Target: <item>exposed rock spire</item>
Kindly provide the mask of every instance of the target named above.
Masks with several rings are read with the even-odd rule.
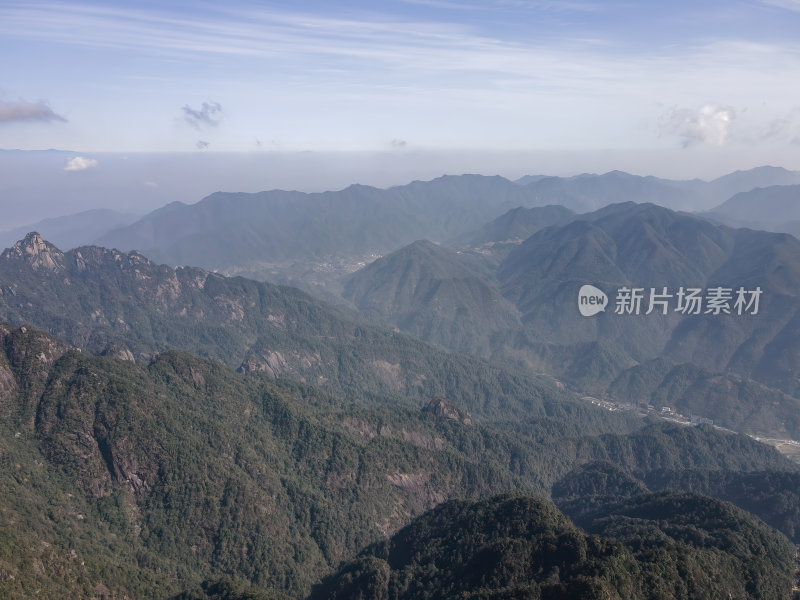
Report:
[[[23,260],[30,264],[33,269],[44,269],[52,271],[62,270],[64,267],[64,254],[54,246],[45,241],[38,232],[31,232],[26,235],[24,239],[17,242],[2,254],[2,258],[8,260]]]

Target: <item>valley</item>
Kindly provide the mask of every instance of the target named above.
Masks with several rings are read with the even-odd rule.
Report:
[[[641,417],[659,418],[679,425],[690,426],[701,424],[714,425],[713,420],[702,416],[686,415],[675,412],[667,407],[657,410],[651,405],[643,404],[639,405],[617,402],[612,399],[606,398],[601,400],[590,396],[582,396],[583,400],[610,411],[624,411],[631,412]],[[789,439],[766,438],[755,436],[751,436],[757,441],[775,447],[781,454],[794,461],[800,463],[800,441]],[[718,426],[714,427],[719,430],[734,433],[732,430]]]

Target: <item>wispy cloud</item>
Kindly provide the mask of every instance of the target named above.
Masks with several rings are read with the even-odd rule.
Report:
[[[792,136],[797,129],[797,111],[793,112],[795,113],[770,120],[764,123],[754,125],[742,131],[735,134],[737,140],[747,143],[757,143]]]
[[[0,102],[0,123],[23,122],[30,121],[47,122],[58,121],[66,123],[67,119],[53,111],[46,101],[41,101],[33,103],[21,100],[16,102]]]
[[[223,113],[222,106],[216,102],[203,102],[201,108],[198,110],[186,105],[182,107],[185,122],[197,130],[201,130],[204,127],[215,127],[219,125]]]
[[[69,160],[63,170],[69,172],[74,172],[83,171],[88,169],[97,167],[99,163],[96,159],[87,158],[78,156]]]
[[[403,75],[418,88],[443,71],[458,73],[485,86],[497,77],[527,78],[534,84],[541,82],[569,89],[581,83],[593,84],[603,79],[628,85],[634,75],[647,75],[648,83],[660,69],[685,70],[701,64],[690,55],[714,53],[713,39],[700,46],[675,46],[667,56],[654,49],[604,54],[597,50],[604,42],[602,34],[557,43],[540,35],[509,38],[480,27],[480,21],[450,22],[414,19],[381,13],[349,18],[329,15],[253,8],[220,8],[214,13],[190,18],[165,12],[85,5],[13,4],[8,8],[0,7],[0,33],[10,37],[22,37],[78,45],[127,49],[185,59],[200,59],[212,55],[227,57],[281,58],[283,66],[295,62],[316,68],[296,71],[309,78],[324,72],[357,76],[367,70],[374,76]],[[535,8],[541,11],[597,11],[597,2],[555,2],[551,0],[495,0],[482,7]],[[450,0],[418,0],[424,3],[439,2],[453,8],[466,8],[480,4]]]
[[[494,0],[495,4],[506,7],[530,9],[534,9],[542,11],[552,11],[563,12],[568,11],[593,12],[593,13],[606,11],[612,2],[605,1],[600,3],[596,2],[573,0]]]
[[[476,10],[481,8],[480,6],[474,3],[462,2],[450,0],[401,0],[403,3],[430,7],[435,8],[451,10]]]
[[[78,5],[17,5],[10,8],[0,7],[0,33],[12,37],[38,39],[75,45],[137,50],[144,53],[187,59],[210,56],[313,60],[319,70],[330,66],[347,69],[359,66],[423,74],[435,71],[481,72],[488,68],[503,72],[517,69],[513,65],[528,64],[527,73],[542,65],[537,55],[545,60],[559,52],[550,41],[524,36],[518,40],[503,39],[483,30],[475,23],[436,21],[376,13],[354,17],[320,14],[251,8],[220,9],[216,14],[192,18],[125,8]],[[469,7],[470,4],[440,0],[453,7]],[[560,5],[554,2],[538,2],[550,6]]]
[[[800,12],[800,0],[761,0],[762,3],[767,5],[794,11]]]
[[[205,150],[206,149],[210,146],[210,142],[202,140],[198,140],[195,145],[197,149],[201,150]]]
[[[385,118],[417,144],[469,144],[574,144],[590,137],[640,142],[642,134],[630,123],[644,123],[651,141],[656,137],[653,126],[665,106],[678,106],[662,119],[661,133],[678,136],[686,145],[730,142],[743,110],[764,111],[765,130],[800,92],[796,75],[800,66],[800,40],[785,36],[750,35],[750,29],[717,24],[692,37],[670,39],[669,43],[650,43],[647,27],[660,32],[642,10],[633,10],[630,24],[615,18],[628,14],[622,1],[554,0],[406,0],[402,4],[378,3],[358,11],[337,5],[306,12],[254,3],[199,3],[196,10],[177,12],[167,3],[147,10],[139,4],[34,3],[12,0],[0,4],[0,37],[9,41],[106,48],[125,56],[128,51],[164,67],[149,74],[175,89],[208,90],[209,76],[220,82],[216,98],[238,119],[224,117],[220,103],[184,104],[179,117],[200,137],[224,122],[214,148],[251,138],[253,131],[268,131],[290,144],[342,143],[342,130],[354,113],[371,125]],[[308,109],[324,97],[331,110],[319,115]],[[755,9],[786,21],[796,15],[764,9],[763,4]],[[148,78],[145,83],[125,80],[133,87],[161,85]],[[305,130],[292,120],[305,109]],[[761,0],[795,6],[800,0]],[[769,89],[770,108],[760,108]],[[705,114],[705,106],[723,110]],[[354,131],[353,145],[362,143]]]
[[[81,5],[34,5],[16,4],[6,8],[0,7],[0,32],[13,37],[24,37],[78,45],[140,50],[146,52],[176,55],[209,54],[249,56],[273,56],[290,53],[349,55],[364,55],[364,45],[381,46],[400,41],[411,44],[418,40],[431,40],[438,38],[441,44],[447,41],[442,34],[450,27],[423,22],[388,19],[347,19],[308,14],[255,9],[222,11],[206,18],[188,18],[132,9]]]

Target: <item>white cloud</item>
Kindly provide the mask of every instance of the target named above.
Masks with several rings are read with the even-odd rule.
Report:
[[[736,117],[736,111],[731,107],[708,104],[699,109],[675,108],[666,115],[662,122],[662,132],[676,135],[683,138],[683,146],[688,146],[699,143],[720,146],[724,144],[728,138],[731,127]]]
[[[682,137],[684,147],[699,145],[718,146],[738,144],[752,148],[754,144],[767,143],[793,143],[800,131],[800,107],[795,107],[784,113],[719,106],[709,104],[698,109],[674,108],[663,116],[661,122],[661,133]]]
[[[69,160],[63,170],[65,171],[72,172],[81,171],[97,167],[99,163],[97,160],[78,156]]]
[[[65,122],[68,120],[53,111],[46,102],[42,101],[34,103],[21,100],[17,102],[0,102],[0,123],[30,121],[48,122],[55,121]]]

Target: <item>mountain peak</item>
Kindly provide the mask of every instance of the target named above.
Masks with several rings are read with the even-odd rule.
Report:
[[[35,244],[44,244],[45,242],[44,238],[39,233],[35,231],[31,231],[26,235],[24,239],[18,243]]]
[[[29,232],[23,239],[15,243],[14,246],[8,249],[2,254],[2,258],[7,260],[12,259],[27,261],[33,269],[44,269],[52,271],[60,270],[64,268],[64,254],[57,248],[43,239],[43,237],[37,232]]]

